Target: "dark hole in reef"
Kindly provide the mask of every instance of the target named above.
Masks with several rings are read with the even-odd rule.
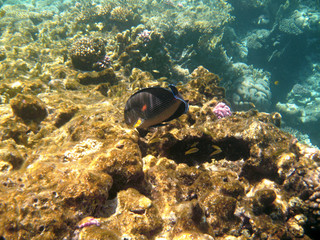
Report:
[[[45,226],[41,226],[40,225],[39,230],[40,233],[44,231],[45,230]]]
[[[159,154],[166,157],[172,159],[178,163],[185,163],[191,166],[196,164],[200,164],[204,162],[211,162],[211,159],[219,160],[224,159],[231,161],[235,161],[243,159],[245,160],[249,158],[250,154],[250,149],[248,143],[241,139],[237,139],[232,137],[223,139],[219,141],[212,141],[211,137],[207,135],[203,135],[202,137],[188,137],[182,140],[177,142],[172,145],[167,147],[163,146],[164,151]]]
[[[250,156],[250,150],[249,143],[243,140],[244,139],[239,139],[232,137],[228,138],[225,138],[215,143],[215,144],[221,148],[222,152],[222,154],[213,157],[217,160],[223,159],[224,158],[231,161],[235,161],[243,159],[245,160],[249,158]]]
[[[314,227],[315,222],[310,223],[312,224],[307,224],[305,228],[305,235],[311,238],[312,239],[319,239],[320,233],[320,229],[316,227]],[[316,221],[315,219],[314,221]]]

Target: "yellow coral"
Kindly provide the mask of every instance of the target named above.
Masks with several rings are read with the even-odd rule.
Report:
[[[129,18],[133,16],[133,11],[131,9],[119,6],[114,8],[113,8],[110,14],[111,14],[110,19],[114,21],[121,22],[126,22],[130,19]]]

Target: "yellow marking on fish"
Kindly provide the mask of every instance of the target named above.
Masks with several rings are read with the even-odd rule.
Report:
[[[197,146],[199,143],[200,142],[194,142],[190,147],[192,148]]]
[[[187,155],[195,153],[199,151],[199,149],[197,148],[193,148],[189,149],[189,150],[185,152],[185,155]]]
[[[139,118],[135,124],[134,127],[135,128],[139,127],[142,123],[142,120]]]

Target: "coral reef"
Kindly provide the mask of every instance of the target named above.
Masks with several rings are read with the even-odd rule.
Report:
[[[285,102],[278,102],[276,105],[276,109],[282,114],[287,125],[298,129],[303,132],[308,132],[313,143],[314,144],[319,145],[319,135],[317,129],[319,122],[320,116],[319,112],[320,98],[320,94],[318,85],[320,80],[318,80],[320,75],[318,71],[314,71],[307,79],[303,85],[298,83],[294,85],[290,92],[287,95]]]
[[[254,110],[247,112],[234,112],[232,116],[218,119],[212,110],[218,102],[224,101],[224,90],[219,86],[220,78],[203,67],[199,67],[191,74],[189,83],[177,85],[182,95],[190,101],[190,111],[185,115],[156,130],[140,130],[128,129],[123,121],[124,100],[135,91],[135,86],[144,87],[159,85],[160,81],[150,80],[150,73],[135,69],[126,80],[109,86],[107,93],[102,90],[105,83],[84,86],[76,91],[62,89],[41,93],[38,97],[45,103],[48,115],[34,126],[27,121],[22,121],[11,114],[3,114],[1,118],[0,135],[2,139],[0,169],[1,208],[0,235],[5,238],[86,239],[104,238],[113,239],[129,238],[134,239],[204,239],[267,238],[276,235],[279,239],[300,237],[308,240],[308,234],[319,227],[318,223],[319,175],[320,151],[302,144],[289,134],[283,132],[275,126],[280,120],[275,114],[260,113]],[[4,104],[3,113],[12,112],[15,104]],[[21,98],[17,95],[11,101]],[[162,82],[162,87],[169,83]]]
[[[316,239],[320,231],[320,152],[301,133],[311,129],[313,138],[318,140],[319,110],[319,7],[315,1],[257,0],[214,0],[148,0],[10,1],[0,1],[0,189],[0,239],[218,239]],[[124,123],[123,114],[125,102],[138,89],[156,86],[167,87],[172,82],[190,105],[189,112],[161,127],[146,129],[131,129]],[[288,92],[287,99],[278,99],[280,93]],[[289,131],[281,131],[280,125]]]

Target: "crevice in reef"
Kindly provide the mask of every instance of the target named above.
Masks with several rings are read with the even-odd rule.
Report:
[[[218,141],[213,141],[211,137],[204,134],[200,137],[188,136],[182,140],[178,140],[166,137],[160,138],[158,143],[152,143],[150,144],[146,141],[140,141],[139,144],[143,157],[149,154],[156,156],[166,157],[173,160],[178,163],[185,163],[190,166],[207,162],[211,162],[212,159],[218,160],[225,159],[231,161],[237,161],[243,159],[245,160],[249,158],[250,152],[249,143],[243,140],[232,137],[225,138]]]

